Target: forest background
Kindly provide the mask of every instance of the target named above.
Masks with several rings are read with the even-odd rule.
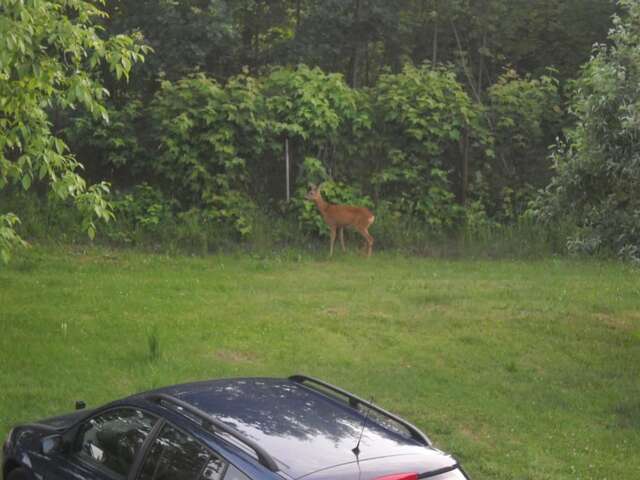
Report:
[[[637,1],[581,0],[348,0],[121,0],[108,2],[3,0],[0,106],[0,251],[6,260],[11,250],[26,240],[84,242],[89,238],[112,245],[132,245],[166,251],[206,252],[237,247],[258,248],[307,247],[327,232],[313,205],[302,198],[310,183],[323,183],[323,195],[332,202],[364,205],[374,209],[376,247],[428,254],[544,255],[573,253],[615,256],[636,262],[640,256],[638,125],[639,9]],[[290,192],[286,192],[286,150],[290,158]],[[45,75],[54,63],[56,74]]]

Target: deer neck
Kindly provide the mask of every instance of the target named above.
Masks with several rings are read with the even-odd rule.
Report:
[[[321,196],[313,201],[315,202],[315,203],[321,213],[324,213],[329,205]]]

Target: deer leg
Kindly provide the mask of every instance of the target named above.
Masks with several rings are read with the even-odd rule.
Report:
[[[359,232],[364,238],[365,239],[364,248],[366,252],[367,257],[370,257],[372,253],[372,248],[374,241],[373,237],[369,234],[367,229],[365,228],[361,230],[359,230]]]
[[[372,249],[374,241],[374,238],[367,232],[369,231],[365,229],[365,232],[367,236],[368,249],[368,253],[367,255],[369,258],[372,254]]]
[[[340,239],[343,253],[345,251],[346,251],[344,240],[344,227],[341,227],[340,230]]]
[[[334,245],[336,237],[336,227],[329,227],[331,228],[330,233],[330,252],[329,257],[332,257],[333,253]]]

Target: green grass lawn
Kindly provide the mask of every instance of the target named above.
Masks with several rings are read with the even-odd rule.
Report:
[[[0,269],[0,435],[4,436],[11,424],[69,411],[77,398],[94,405],[155,386],[223,376],[252,375],[284,376],[297,372],[317,376],[350,390],[406,417],[425,431],[439,447],[455,454],[475,479],[640,479],[640,270],[618,264],[549,259],[542,261],[450,261],[377,254],[369,260],[338,253],[333,260],[306,258],[253,258],[248,256],[168,257],[118,251],[44,251],[35,249]],[[153,339],[157,340],[159,355],[152,355]]]

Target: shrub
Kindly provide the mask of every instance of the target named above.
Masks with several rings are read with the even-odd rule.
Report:
[[[78,114],[71,118],[68,125],[64,130],[64,134],[69,143],[70,147],[82,160],[90,175],[97,176],[107,173],[113,178],[116,171],[126,172],[128,176],[143,172],[147,152],[141,142],[138,129],[144,119],[145,113],[142,102],[137,98],[121,100],[121,105],[115,105],[112,101],[104,102],[109,120],[108,124],[86,112]]]
[[[373,109],[375,113],[375,128],[378,136],[383,165],[376,172],[372,180],[380,196],[389,201],[392,209],[426,222],[433,228],[440,228],[452,225],[461,212],[455,204],[449,174],[458,168],[458,164],[452,162],[452,152],[459,152],[459,144],[465,132],[473,128],[477,114],[471,101],[452,71],[444,67],[436,67],[426,64],[418,68],[407,64],[399,75],[386,74],[381,76],[373,92]]]
[[[209,217],[224,226],[233,229],[238,236],[247,236],[250,232],[249,214],[254,205],[245,192],[247,177],[246,159],[242,156],[243,150],[240,144],[251,144],[251,137],[247,131],[257,132],[262,127],[258,121],[250,122],[255,105],[237,92],[230,93],[214,80],[200,74],[174,83],[164,81],[152,104],[150,112],[153,125],[152,140],[158,145],[159,155],[150,167],[163,181],[165,188],[171,189],[186,206],[204,209]]]
[[[107,236],[112,240],[124,243],[139,243],[147,236],[159,235],[161,230],[174,221],[174,210],[177,206],[177,201],[166,199],[160,191],[144,183],[133,188],[130,192],[121,194],[116,192],[111,199],[116,220],[106,231]]]
[[[348,86],[341,75],[324,73],[318,68],[312,68],[302,65],[296,68],[276,68],[261,80],[261,91],[264,98],[268,140],[264,156],[255,159],[251,165],[252,183],[255,189],[265,193],[272,199],[286,197],[282,187],[285,171],[283,159],[286,139],[288,140],[291,162],[291,177],[300,180],[303,174],[305,158],[316,157],[334,177],[351,170],[351,165],[346,163],[345,158],[337,154],[336,145],[357,128],[363,128],[370,123],[367,112],[359,110],[359,94]]]
[[[550,75],[544,75],[538,78],[520,77],[514,69],[507,69],[487,91],[487,105],[483,117],[487,129],[491,132],[493,143],[490,155],[485,155],[485,161],[480,168],[486,187],[486,197],[482,199],[490,215],[502,222],[514,222],[517,216],[523,213],[529,201],[533,198],[535,191],[548,183],[550,175],[550,161],[548,157],[548,147],[560,132],[560,123],[563,118],[560,102],[557,80]]]

